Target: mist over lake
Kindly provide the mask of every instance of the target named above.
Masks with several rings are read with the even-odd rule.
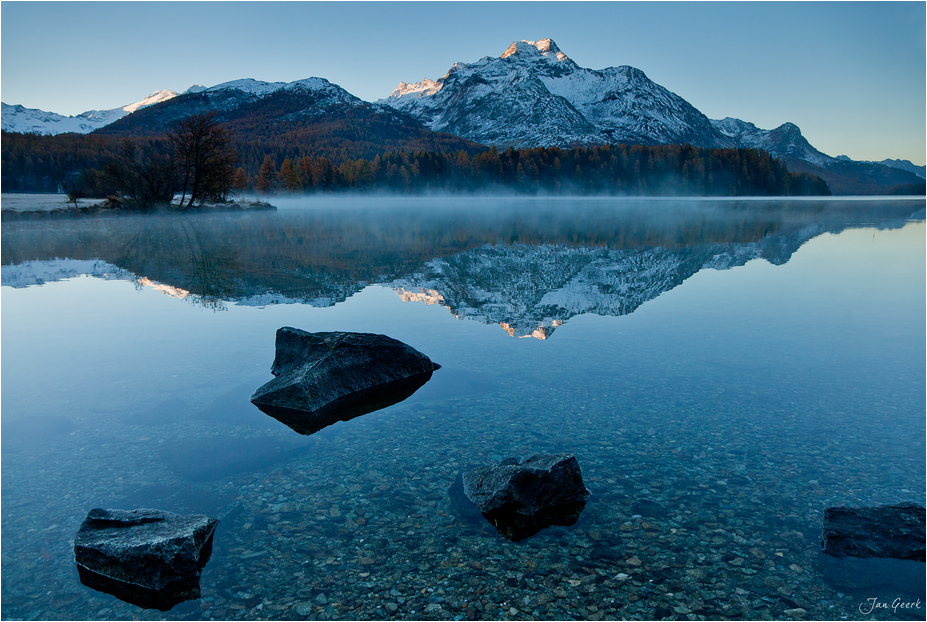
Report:
[[[3,619],[919,619],[918,610],[868,605],[924,600],[924,563],[893,560],[873,575],[821,552],[821,525],[825,508],[925,502],[925,202],[920,199],[676,199],[308,196],[272,198],[276,211],[3,221],[0,248],[2,296]],[[285,325],[312,332],[349,331],[383,334],[411,345],[442,367],[404,401],[304,435],[251,405],[248,397],[271,377],[275,331]],[[82,585],[74,563],[73,538],[89,510],[100,507],[209,514],[218,518],[211,556],[200,577],[201,596],[163,612],[139,607]],[[555,524],[519,541],[508,540],[487,520],[458,511],[451,489],[461,471],[509,458],[574,453],[591,494],[574,524]]]

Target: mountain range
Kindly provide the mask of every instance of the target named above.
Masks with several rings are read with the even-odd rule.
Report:
[[[473,63],[455,63],[443,78],[400,84],[387,98],[367,103],[321,77],[286,83],[271,83],[250,79],[238,80],[207,88],[196,85],[179,95],[172,91],[158,91],[139,102],[111,110],[91,111],[71,118],[3,103],[2,130],[53,134],[70,132],[122,135],[155,135],[178,119],[202,111],[213,111],[256,153],[276,146],[293,156],[370,157],[387,150],[476,150],[480,145],[523,148],[543,146],[574,147],[601,144],[690,144],[698,147],[763,149],[786,163],[793,172],[807,172],[824,178],[836,194],[871,194],[889,191],[892,187],[922,183],[924,170],[906,161],[856,162],[844,156],[833,158],[812,147],[792,122],[767,131],[740,119],[711,120],[682,98],[650,80],[641,70],[626,65],[596,70],[580,67],[549,39],[513,42],[499,57],[484,57]]]

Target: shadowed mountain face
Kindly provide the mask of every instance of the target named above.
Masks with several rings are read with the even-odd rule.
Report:
[[[2,285],[24,287],[86,274],[102,278],[132,280],[170,295],[209,306],[299,303],[320,307],[333,306],[372,283],[391,287],[403,300],[442,304],[457,316],[499,325],[513,336],[547,337],[559,326],[578,314],[625,315],[704,269],[728,269],[758,258],[780,266],[804,243],[819,234],[857,226],[896,227],[916,212],[923,218],[923,202],[759,201],[699,202],[675,201],[485,201],[477,208],[472,201],[426,200],[385,205],[383,200],[352,201],[337,201],[312,210],[283,210],[266,213],[76,219],[51,223],[9,222],[2,227]]]

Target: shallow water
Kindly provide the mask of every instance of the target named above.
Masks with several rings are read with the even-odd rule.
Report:
[[[868,582],[820,553],[821,521],[825,507],[925,501],[925,233],[923,201],[734,201],[283,199],[277,213],[108,218],[2,223],[2,618],[7,619],[787,619],[924,618],[923,565],[908,561]],[[303,436],[257,410],[247,397],[270,377],[275,330],[281,326],[383,333],[412,345],[443,366],[424,387],[400,404]],[[202,596],[163,613],[136,607],[81,585],[73,562],[72,539],[89,509],[96,507],[207,513],[220,518],[211,558],[201,575]],[[489,523],[455,515],[447,492],[460,470],[512,456],[575,452],[592,495],[575,526],[553,526],[519,543],[504,539]]]

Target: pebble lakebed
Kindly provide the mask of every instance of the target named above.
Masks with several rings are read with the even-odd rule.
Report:
[[[760,423],[736,412],[737,398],[721,409],[701,395],[669,400],[632,391],[610,395],[592,379],[584,403],[549,388],[526,399],[524,387],[504,384],[485,394],[443,400],[439,405],[410,401],[304,438],[281,426],[260,431],[246,425],[225,425],[194,419],[142,428],[119,424],[116,412],[107,426],[76,429],[55,442],[95,448],[93,457],[75,448],[60,453],[84,460],[47,468],[54,445],[4,457],[4,480],[31,479],[40,482],[45,524],[33,515],[36,499],[12,486],[4,491],[3,529],[29,536],[4,539],[3,566],[30,580],[4,580],[3,619],[552,619],[919,619],[924,613],[882,607],[866,613],[866,592],[847,593],[827,584],[817,570],[823,509],[835,499],[887,503],[924,486],[892,489],[886,482],[900,482],[896,460],[879,468],[854,458],[846,434],[832,447],[805,422],[830,418],[825,394],[819,398],[820,412],[807,412]],[[80,585],[73,562],[72,541],[95,490],[105,486],[119,490],[127,502],[158,501],[174,512],[197,512],[206,504],[220,517],[212,557],[201,577],[201,599],[183,603],[164,613],[135,607]],[[460,469],[509,457],[574,450],[592,494],[576,526],[552,527],[520,543],[503,539],[489,523],[466,523],[453,513],[447,491]],[[187,481],[160,464],[158,447],[177,439],[229,439],[245,443],[279,439],[304,449],[263,467],[205,481]],[[73,480],[87,469],[86,491],[73,489]],[[867,429],[858,429],[852,438],[867,439]]]

